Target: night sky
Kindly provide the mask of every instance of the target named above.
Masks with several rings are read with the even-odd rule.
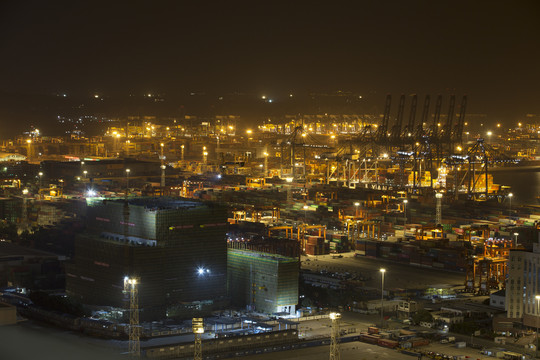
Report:
[[[4,1],[0,6],[0,92],[11,94],[42,94],[65,93],[71,96],[89,97],[96,92],[110,96],[125,96],[129,94],[160,93],[172,96],[198,90],[217,95],[233,92],[268,94],[276,99],[289,93],[326,92],[339,90],[378,95],[371,98],[382,107],[385,93],[451,94],[469,95],[469,112],[485,113],[503,120],[540,112],[540,3],[536,1],[328,1],[324,2],[280,1],[40,1]]]

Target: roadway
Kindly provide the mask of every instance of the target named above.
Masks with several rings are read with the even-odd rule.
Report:
[[[464,286],[465,278],[465,273],[452,272],[430,268],[425,268],[407,265],[379,259],[374,259],[363,257],[354,257],[354,253],[349,252],[342,254],[343,258],[333,258],[333,255],[306,256],[302,256],[302,269],[307,269],[315,271],[325,270],[331,272],[348,273],[361,275],[371,280],[364,281],[366,287],[380,288],[381,282],[380,268],[386,268],[385,279],[385,288],[418,289],[426,288],[431,285],[439,285],[443,284],[455,286]]]
[[[369,344],[358,342],[353,342],[340,345],[340,351],[341,359],[346,360],[386,360],[411,360],[415,358],[402,354],[394,350]],[[296,360],[327,360],[329,357],[329,346],[318,346],[308,348],[261,354],[242,357],[242,359],[249,360],[273,360],[277,358],[281,360],[295,359]]]

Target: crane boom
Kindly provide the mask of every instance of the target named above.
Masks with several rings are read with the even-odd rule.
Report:
[[[432,137],[437,137],[438,135],[438,129],[440,117],[442,102],[442,95],[438,95],[436,102],[435,112],[434,115],[433,120],[433,124],[431,134]]]
[[[407,132],[412,132],[414,129],[416,115],[417,107],[417,96],[415,93],[412,98],[411,106],[408,124],[407,127]]]
[[[388,124],[390,115],[391,101],[391,96],[389,93],[386,98],[385,107],[383,118],[383,120],[380,128],[379,129],[378,140],[382,142],[386,142],[387,135],[388,129]]]

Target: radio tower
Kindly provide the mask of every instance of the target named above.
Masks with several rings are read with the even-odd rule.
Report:
[[[192,321],[192,328],[194,335],[195,340],[194,341],[194,360],[201,360],[203,359],[202,354],[202,349],[201,336],[204,332],[203,318],[193,318]]]
[[[138,288],[139,280],[136,278],[132,278],[124,277],[124,293],[129,294],[130,300],[130,314],[129,337],[129,347],[128,351],[131,357],[140,357],[140,336],[139,332],[140,328],[139,326],[138,299]]]
[[[341,318],[341,314],[337,313],[332,313],[329,315],[332,322],[331,334],[330,353],[330,360],[340,360],[340,352],[339,345],[340,335],[339,322]]]

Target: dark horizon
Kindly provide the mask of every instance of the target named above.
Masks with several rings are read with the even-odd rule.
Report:
[[[125,98],[130,95],[163,94],[178,107],[184,106],[191,91],[208,93],[205,107],[215,110],[218,97],[233,93],[246,93],[254,97],[265,95],[275,99],[275,108],[290,93],[306,97],[309,93],[352,92],[364,96],[366,112],[382,112],[386,93],[394,94],[469,95],[468,113],[485,113],[489,120],[511,124],[529,114],[540,114],[540,68],[537,64],[540,57],[540,4],[534,1],[449,2],[399,1],[319,4],[299,2],[248,3],[238,2],[194,3],[166,1],[149,3],[137,1],[127,3],[107,2],[28,1],[2,4],[0,8],[0,29],[3,33],[0,62],[0,91],[7,99],[0,103],[0,123],[5,127],[14,121],[40,124],[49,121],[57,111],[55,103],[30,102],[24,110],[9,99],[19,99],[22,104],[31,99],[66,94],[68,98],[90,101],[94,93],[109,99]],[[152,111],[140,104],[138,111]],[[299,110],[306,113],[313,110],[308,107]],[[29,108],[35,110],[33,115],[28,115]]]

